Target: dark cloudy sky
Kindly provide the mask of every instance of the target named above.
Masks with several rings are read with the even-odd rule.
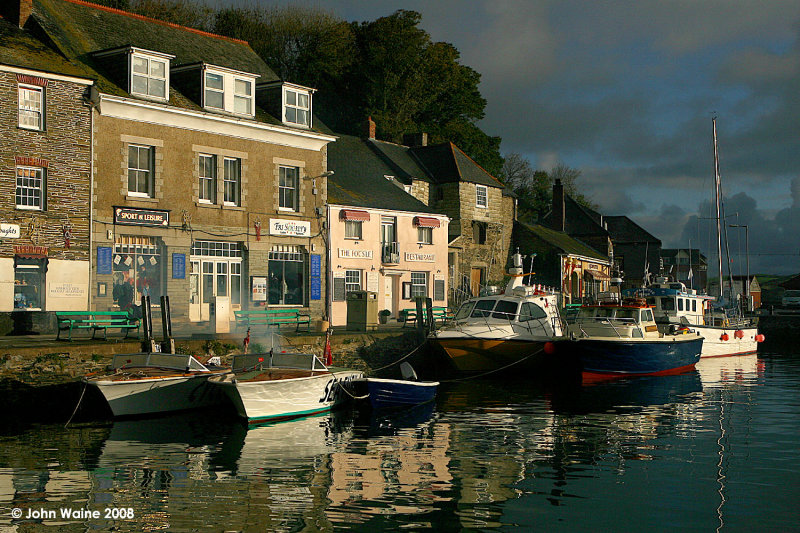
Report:
[[[502,153],[517,152],[527,157],[535,168],[548,169],[560,162],[583,171],[580,184],[606,215],[627,215],[663,241],[664,247],[709,247],[710,236],[696,216],[713,194],[713,163],[711,145],[711,115],[717,113],[722,178],[729,224],[749,225],[752,272],[788,274],[800,269],[800,1],[681,0],[594,1],[450,0],[315,0],[287,2],[327,9],[348,20],[373,20],[401,8],[422,12],[422,26],[436,40],[451,42],[462,52],[462,61],[482,74],[481,91],[489,102],[481,126],[489,134],[502,136]],[[735,269],[740,264],[735,254],[744,253],[744,231],[731,229],[730,239]]]

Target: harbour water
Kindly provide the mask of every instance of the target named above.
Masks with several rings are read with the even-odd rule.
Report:
[[[695,371],[675,376],[649,377],[590,385],[554,380],[533,385],[524,381],[468,381],[442,384],[436,402],[387,417],[364,416],[348,411],[248,429],[223,413],[200,413],[109,423],[2,427],[0,437],[0,531],[283,531],[432,529],[442,531],[473,529],[572,531],[598,530],[683,531],[796,530],[800,514],[795,497],[800,493],[800,353],[783,352],[700,361]]]

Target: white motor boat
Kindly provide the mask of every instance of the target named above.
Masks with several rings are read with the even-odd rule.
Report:
[[[522,366],[539,366],[552,357],[556,350],[555,341],[563,340],[563,327],[558,305],[558,292],[523,284],[522,256],[517,252],[513,257],[515,267],[509,270],[511,277],[503,293],[472,298],[462,304],[451,322],[429,336],[430,341],[442,348],[458,371],[468,373],[488,372],[509,369],[520,370]]]
[[[144,353],[116,354],[107,371],[86,376],[82,379],[87,385],[97,388],[107,401],[114,417],[152,414],[206,407],[221,404],[225,399],[217,391],[207,386],[207,381],[210,377],[230,372],[229,368],[203,364],[192,355],[184,354]]]

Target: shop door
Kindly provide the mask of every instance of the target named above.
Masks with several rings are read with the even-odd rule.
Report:
[[[217,297],[235,297],[231,300],[230,311],[230,320],[234,319],[233,311],[239,308],[238,298],[240,293],[240,274],[241,263],[232,263],[226,260],[203,260],[191,262],[192,268],[190,275],[190,321],[210,321],[210,314]]]

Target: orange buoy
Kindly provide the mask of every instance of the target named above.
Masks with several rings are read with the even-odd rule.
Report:
[[[734,337],[738,339],[742,339],[744,335],[744,334],[742,330],[736,330],[734,334]]]
[[[755,337],[756,342],[758,342],[760,343],[765,341],[765,335],[763,334],[757,334]]]
[[[720,338],[720,340],[724,341],[728,341],[729,339],[729,337],[727,333],[723,333]]]

